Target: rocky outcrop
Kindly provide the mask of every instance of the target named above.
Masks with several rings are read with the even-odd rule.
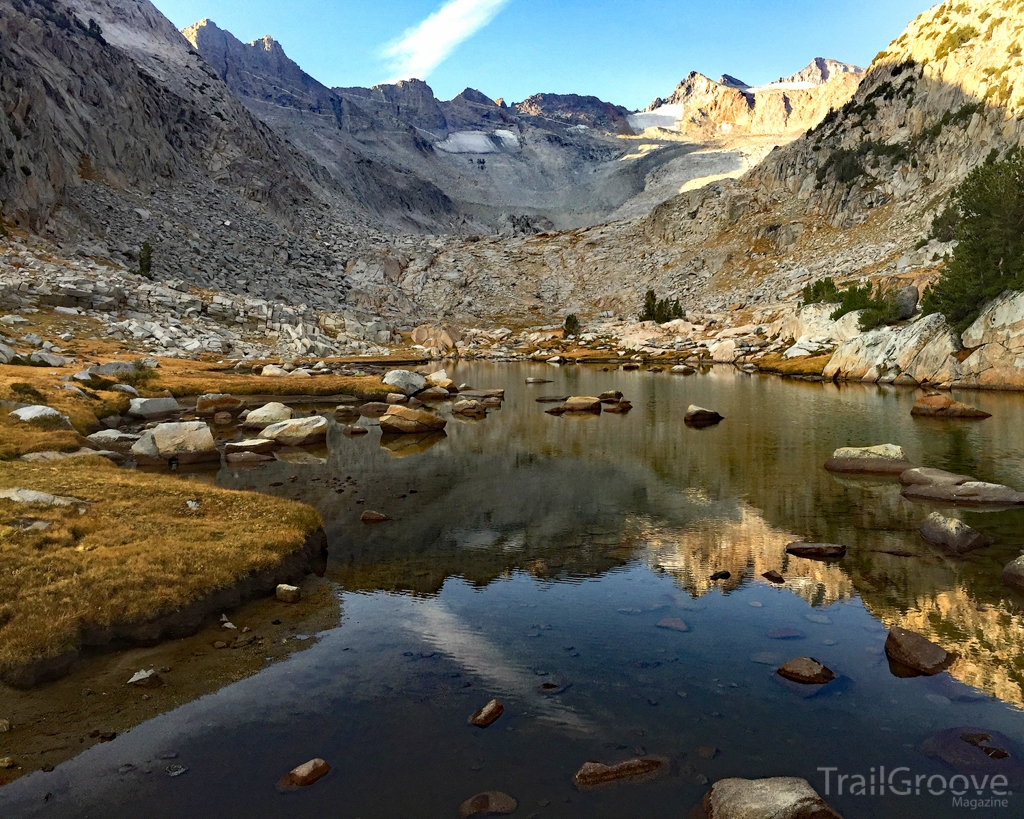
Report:
[[[220,455],[209,427],[204,421],[160,424],[152,430],[146,431],[130,450],[131,454],[141,465],[156,465],[174,461],[182,465],[205,463],[219,463]]]

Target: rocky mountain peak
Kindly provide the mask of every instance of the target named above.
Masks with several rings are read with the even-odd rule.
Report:
[[[751,86],[739,79],[727,74],[724,74],[719,78],[718,83],[726,87],[736,88],[742,90],[750,88]]]
[[[777,84],[792,84],[809,83],[813,85],[823,85],[845,75],[861,76],[865,73],[864,69],[858,66],[820,57],[815,57],[810,64],[800,71],[788,77],[784,77],[777,80]]]

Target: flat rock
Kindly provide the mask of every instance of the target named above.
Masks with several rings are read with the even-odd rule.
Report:
[[[547,404],[563,404],[569,400],[569,396],[543,396],[535,399],[536,403]]]
[[[553,383],[551,379],[535,378],[526,378],[526,384],[534,385],[539,384]]]
[[[604,411],[613,414],[627,414],[632,410],[633,406],[629,401],[622,400],[614,403],[608,403],[604,405]]]
[[[141,465],[155,465],[175,460],[181,465],[220,462],[220,455],[209,427],[205,422],[165,423],[145,432],[131,448],[130,453]]]
[[[948,484],[912,485],[905,487],[902,494],[909,499],[924,500],[953,505],[1007,507],[1024,505],[1024,494],[1004,485],[973,481],[953,485]]]
[[[599,400],[605,403],[617,403],[623,399],[623,393],[619,391],[606,391],[599,396]]]
[[[837,559],[845,556],[847,549],[844,545],[819,543],[801,543],[792,543],[786,547],[786,552],[791,555],[798,557],[810,559]]]
[[[928,676],[940,673],[948,668],[956,658],[956,655],[948,652],[940,646],[914,632],[898,627],[892,627],[885,644],[886,655],[893,661],[917,673]]]
[[[478,418],[482,418],[486,416],[486,409],[481,401],[474,399],[464,399],[455,402],[451,410],[453,414],[467,417]]]
[[[287,791],[310,786],[326,776],[332,768],[324,759],[316,758],[294,769],[283,777],[277,784],[278,791]]]
[[[161,398],[142,398],[132,399],[128,413],[132,418],[151,419],[175,414],[179,412],[180,408],[176,399],[169,397]]]
[[[89,505],[86,501],[71,497],[58,496],[39,491],[17,488],[0,490],[0,500],[7,500],[15,503],[34,504],[49,506],[67,507],[75,505]]]
[[[837,449],[825,465],[826,469],[836,472],[891,475],[901,475],[912,467],[902,448],[891,444],[869,447],[849,447]]]
[[[835,679],[835,674],[821,663],[813,658],[801,657],[789,661],[778,668],[777,673],[781,676],[794,682],[806,685],[819,685],[826,684]]]
[[[666,775],[670,772],[670,759],[659,756],[645,756],[610,765],[594,761],[587,761],[575,775],[573,781],[580,792],[617,783],[637,783],[651,781]]]
[[[370,432],[366,428],[356,425],[346,425],[341,432],[348,437],[357,437],[366,435]]]
[[[297,447],[314,445],[325,442],[329,425],[327,419],[318,415],[310,417],[290,420],[268,426],[262,432],[262,437],[284,446]]]
[[[781,584],[785,583],[785,578],[778,572],[774,570],[771,570],[762,574],[763,578],[768,580],[773,583],[777,584]]]
[[[500,718],[504,711],[504,707],[500,701],[494,699],[489,702],[482,708],[475,712],[469,719],[469,723],[477,727],[484,728],[488,727]]]
[[[903,472],[900,476],[901,483],[906,486],[919,485],[947,485],[956,486],[976,480],[970,476],[956,474],[944,470],[924,467],[918,467]]]
[[[724,420],[724,417],[715,411],[704,408],[694,405],[690,405],[686,412],[684,420],[687,425],[700,428],[715,425]]]
[[[960,555],[988,545],[992,542],[990,538],[975,530],[959,519],[947,517],[938,512],[933,512],[924,522],[919,531],[924,540],[943,549],[947,554]]]
[[[396,405],[390,407],[386,413],[380,417],[380,424],[382,432],[389,434],[418,434],[441,431],[445,428],[447,421],[427,411],[413,409],[402,406]]]
[[[1015,742],[1002,733],[989,729],[970,726],[948,728],[929,736],[919,747],[920,751],[930,757],[940,760],[961,775],[981,777],[1004,775],[1007,779],[1009,786],[1018,788],[1024,785],[1024,760]]]
[[[225,454],[239,454],[244,453],[267,454],[271,453],[278,445],[275,441],[264,438],[247,439],[240,442],[231,442],[225,445]]]
[[[452,396],[447,389],[439,386],[430,386],[415,395],[418,399],[425,402],[440,402],[448,399]]]
[[[10,417],[25,423],[35,424],[58,425],[67,428],[71,427],[70,421],[67,416],[48,406],[36,405],[12,410]]]
[[[359,414],[363,417],[373,419],[378,419],[388,412],[392,405],[382,402],[369,402],[359,406]]]
[[[389,517],[381,513],[370,510],[362,512],[360,519],[363,523],[377,523],[389,521]]]
[[[696,369],[687,365],[677,365],[670,368],[670,373],[680,375],[692,375],[696,373]]]
[[[274,456],[269,454],[254,452],[234,452],[225,454],[225,459],[227,463],[236,465],[257,464],[271,462],[277,460]]]
[[[247,429],[263,429],[269,426],[291,420],[293,414],[290,408],[281,403],[272,402],[249,412],[243,422],[242,426]]]
[[[777,777],[767,779],[751,780],[735,778],[721,780],[715,783],[705,795],[701,805],[705,819],[841,819],[840,815],[827,804],[806,780],[793,777]]]
[[[948,396],[942,395],[930,395],[918,400],[912,409],[911,414],[915,417],[927,417],[973,419],[981,420],[990,418],[991,414],[968,405],[954,400]]]
[[[489,791],[477,795],[467,800],[460,805],[459,810],[460,819],[467,819],[474,816],[499,815],[506,815],[514,813],[518,807],[518,802],[512,797],[504,793],[496,791]]]
[[[589,413],[600,414],[602,411],[602,404],[600,399],[594,397],[580,396],[575,396],[567,399],[564,403],[563,408],[568,413]]]

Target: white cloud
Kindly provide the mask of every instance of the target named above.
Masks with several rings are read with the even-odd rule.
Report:
[[[391,62],[391,72],[394,80],[413,78],[425,79],[462,43],[490,23],[510,0],[448,0],[444,5],[418,25],[405,32],[401,38],[384,49],[383,57]]]

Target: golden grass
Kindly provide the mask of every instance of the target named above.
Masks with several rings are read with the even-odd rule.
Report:
[[[831,353],[823,355],[785,360],[780,354],[772,354],[756,360],[756,364],[762,371],[782,375],[794,375],[821,376],[832,357]]]
[[[83,446],[83,440],[75,430],[52,430],[11,419],[7,413],[0,413],[0,461],[13,460],[30,453],[49,451],[74,452]]]
[[[197,396],[209,393],[227,393],[238,396],[257,395],[290,396],[322,396],[349,394],[359,397],[375,397],[384,396],[391,392],[379,378],[366,376],[341,376],[329,375],[306,378],[290,377],[274,378],[220,371],[213,365],[196,362],[162,361],[156,375],[137,389],[145,396],[166,391],[177,397]]]
[[[83,433],[92,432],[99,428],[99,419],[107,416],[126,412],[131,398],[123,393],[111,391],[94,391],[85,386],[78,387],[88,394],[83,397],[70,390],[62,389],[61,377],[78,371],[74,367],[57,370],[47,368],[0,365],[0,400],[29,404],[44,404],[68,416],[76,430]],[[57,377],[50,374],[57,371]]]
[[[32,489],[92,502],[81,515],[78,507],[57,508],[0,501],[0,667],[10,668],[59,655],[77,647],[81,630],[149,621],[232,585],[248,573],[272,567],[301,546],[322,523],[316,510],[292,501],[218,488],[183,478],[119,470],[106,460],[92,458],[58,464],[0,463],[0,487]],[[26,531],[15,521],[26,518],[52,522],[46,531]],[[187,501],[199,501],[199,510],[191,511]]]

